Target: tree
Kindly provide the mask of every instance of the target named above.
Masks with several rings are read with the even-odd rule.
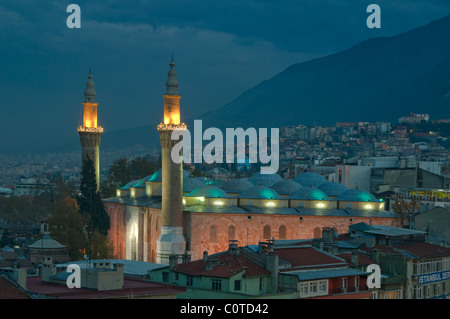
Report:
[[[125,185],[131,181],[143,178],[151,174],[161,167],[161,163],[159,159],[147,155],[143,157],[137,157],[131,160],[124,158],[119,158],[110,166],[109,171],[108,178],[101,183],[101,193],[104,198],[114,196],[116,189]]]
[[[68,251],[70,260],[82,260],[86,254],[90,257],[101,258],[111,258],[112,252],[107,236],[103,235],[97,230],[86,230],[85,217],[79,213],[79,208],[76,201],[59,200],[56,204],[52,216],[48,221],[51,235],[57,241],[66,246]]]
[[[416,199],[414,198],[409,201],[397,196],[393,196],[394,203],[392,207],[393,210],[397,215],[400,219],[402,228],[405,224],[405,221],[409,221],[409,217],[413,214],[419,210],[420,205]]]
[[[93,231],[99,231],[102,235],[107,235],[110,225],[110,219],[105,209],[99,193],[97,189],[95,170],[92,160],[88,159],[84,160],[81,174],[80,195],[77,196],[77,201],[79,208],[79,210],[85,221],[86,229],[88,234]]]

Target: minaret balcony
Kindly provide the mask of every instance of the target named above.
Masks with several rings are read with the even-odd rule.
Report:
[[[79,126],[78,128],[78,132],[88,132],[101,133],[103,132],[103,128],[101,127],[91,127]]]
[[[179,124],[165,124],[161,123],[157,125],[158,132],[159,131],[166,131],[181,130],[185,130],[187,129],[187,125],[183,123]]]

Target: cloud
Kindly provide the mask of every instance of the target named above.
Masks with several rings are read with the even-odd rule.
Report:
[[[180,83],[183,117],[194,117],[204,112],[218,108],[229,102],[247,89],[273,76],[292,64],[345,49],[363,39],[383,35],[391,35],[407,30],[443,16],[449,12],[450,2],[441,0],[428,1],[408,0],[397,2],[378,0],[382,10],[382,30],[370,30],[365,26],[366,6],[374,1],[335,0],[271,1],[267,0],[191,1],[169,0],[128,1],[116,0],[96,1],[78,0],[28,1],[3,0],[0,9],[0,49],[5,62],[1,69],[0,86],[5,93],[0,96],[0,123],[6,131],[16,132],[15,143],[48,143],[43,136],[47,136],[55,143],[77,137],[75,129],[82,116],[81,104],[88,68],[92,67],[98,95],[100,120],[107,130],[140,126],[159,120],[162,114],[162,95],[172,51],[175,56]],[[66,6],[75,2],[81,6],[82,29],[68,29]],[[6,145],[11,140],[6,137],[0,141],[0,146]],[[27,129],[17,130],[18,125]]]

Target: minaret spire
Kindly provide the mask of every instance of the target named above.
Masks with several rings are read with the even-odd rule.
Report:
[[[166,95],[178,95],[178,88],[179,84],[177,78],[177,73],[175,69],[175,64],[173,58],[173,52],[172,55],[172,60],[170,64],[170,69],[168,73],[168,78],[166,82]]]

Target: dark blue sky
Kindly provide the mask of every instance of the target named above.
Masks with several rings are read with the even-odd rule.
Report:
[[[277,74],[290,65],[346,49],[364,39],[398,34],[450,14],[450,0],[404,0],[400,1],[350,0],[285,0],[281,1],[209,0],[190,1],[184,0],[108,0],[104,1],[60,0],[2,0],[0,4],[0,123],[3,133],[0,138],[0,148],[5,154],[12,148],[27,150],[32,146],[51,146],[79,139],[75,128],[81,123],[83,94],[89,67],[91,67],[97,92],[99,123],[108,131],[136,127],[160,122],[162,116],[163,94],[171,54],[174,53],[182,97],[182,117],[186,119],[223,106],[251,87]],[[382,29],[369,29],[366,25],[366,8],[373,2],[381,7]],[[81,29],[68,29],[66,8],[71,2],[81,6]]]

